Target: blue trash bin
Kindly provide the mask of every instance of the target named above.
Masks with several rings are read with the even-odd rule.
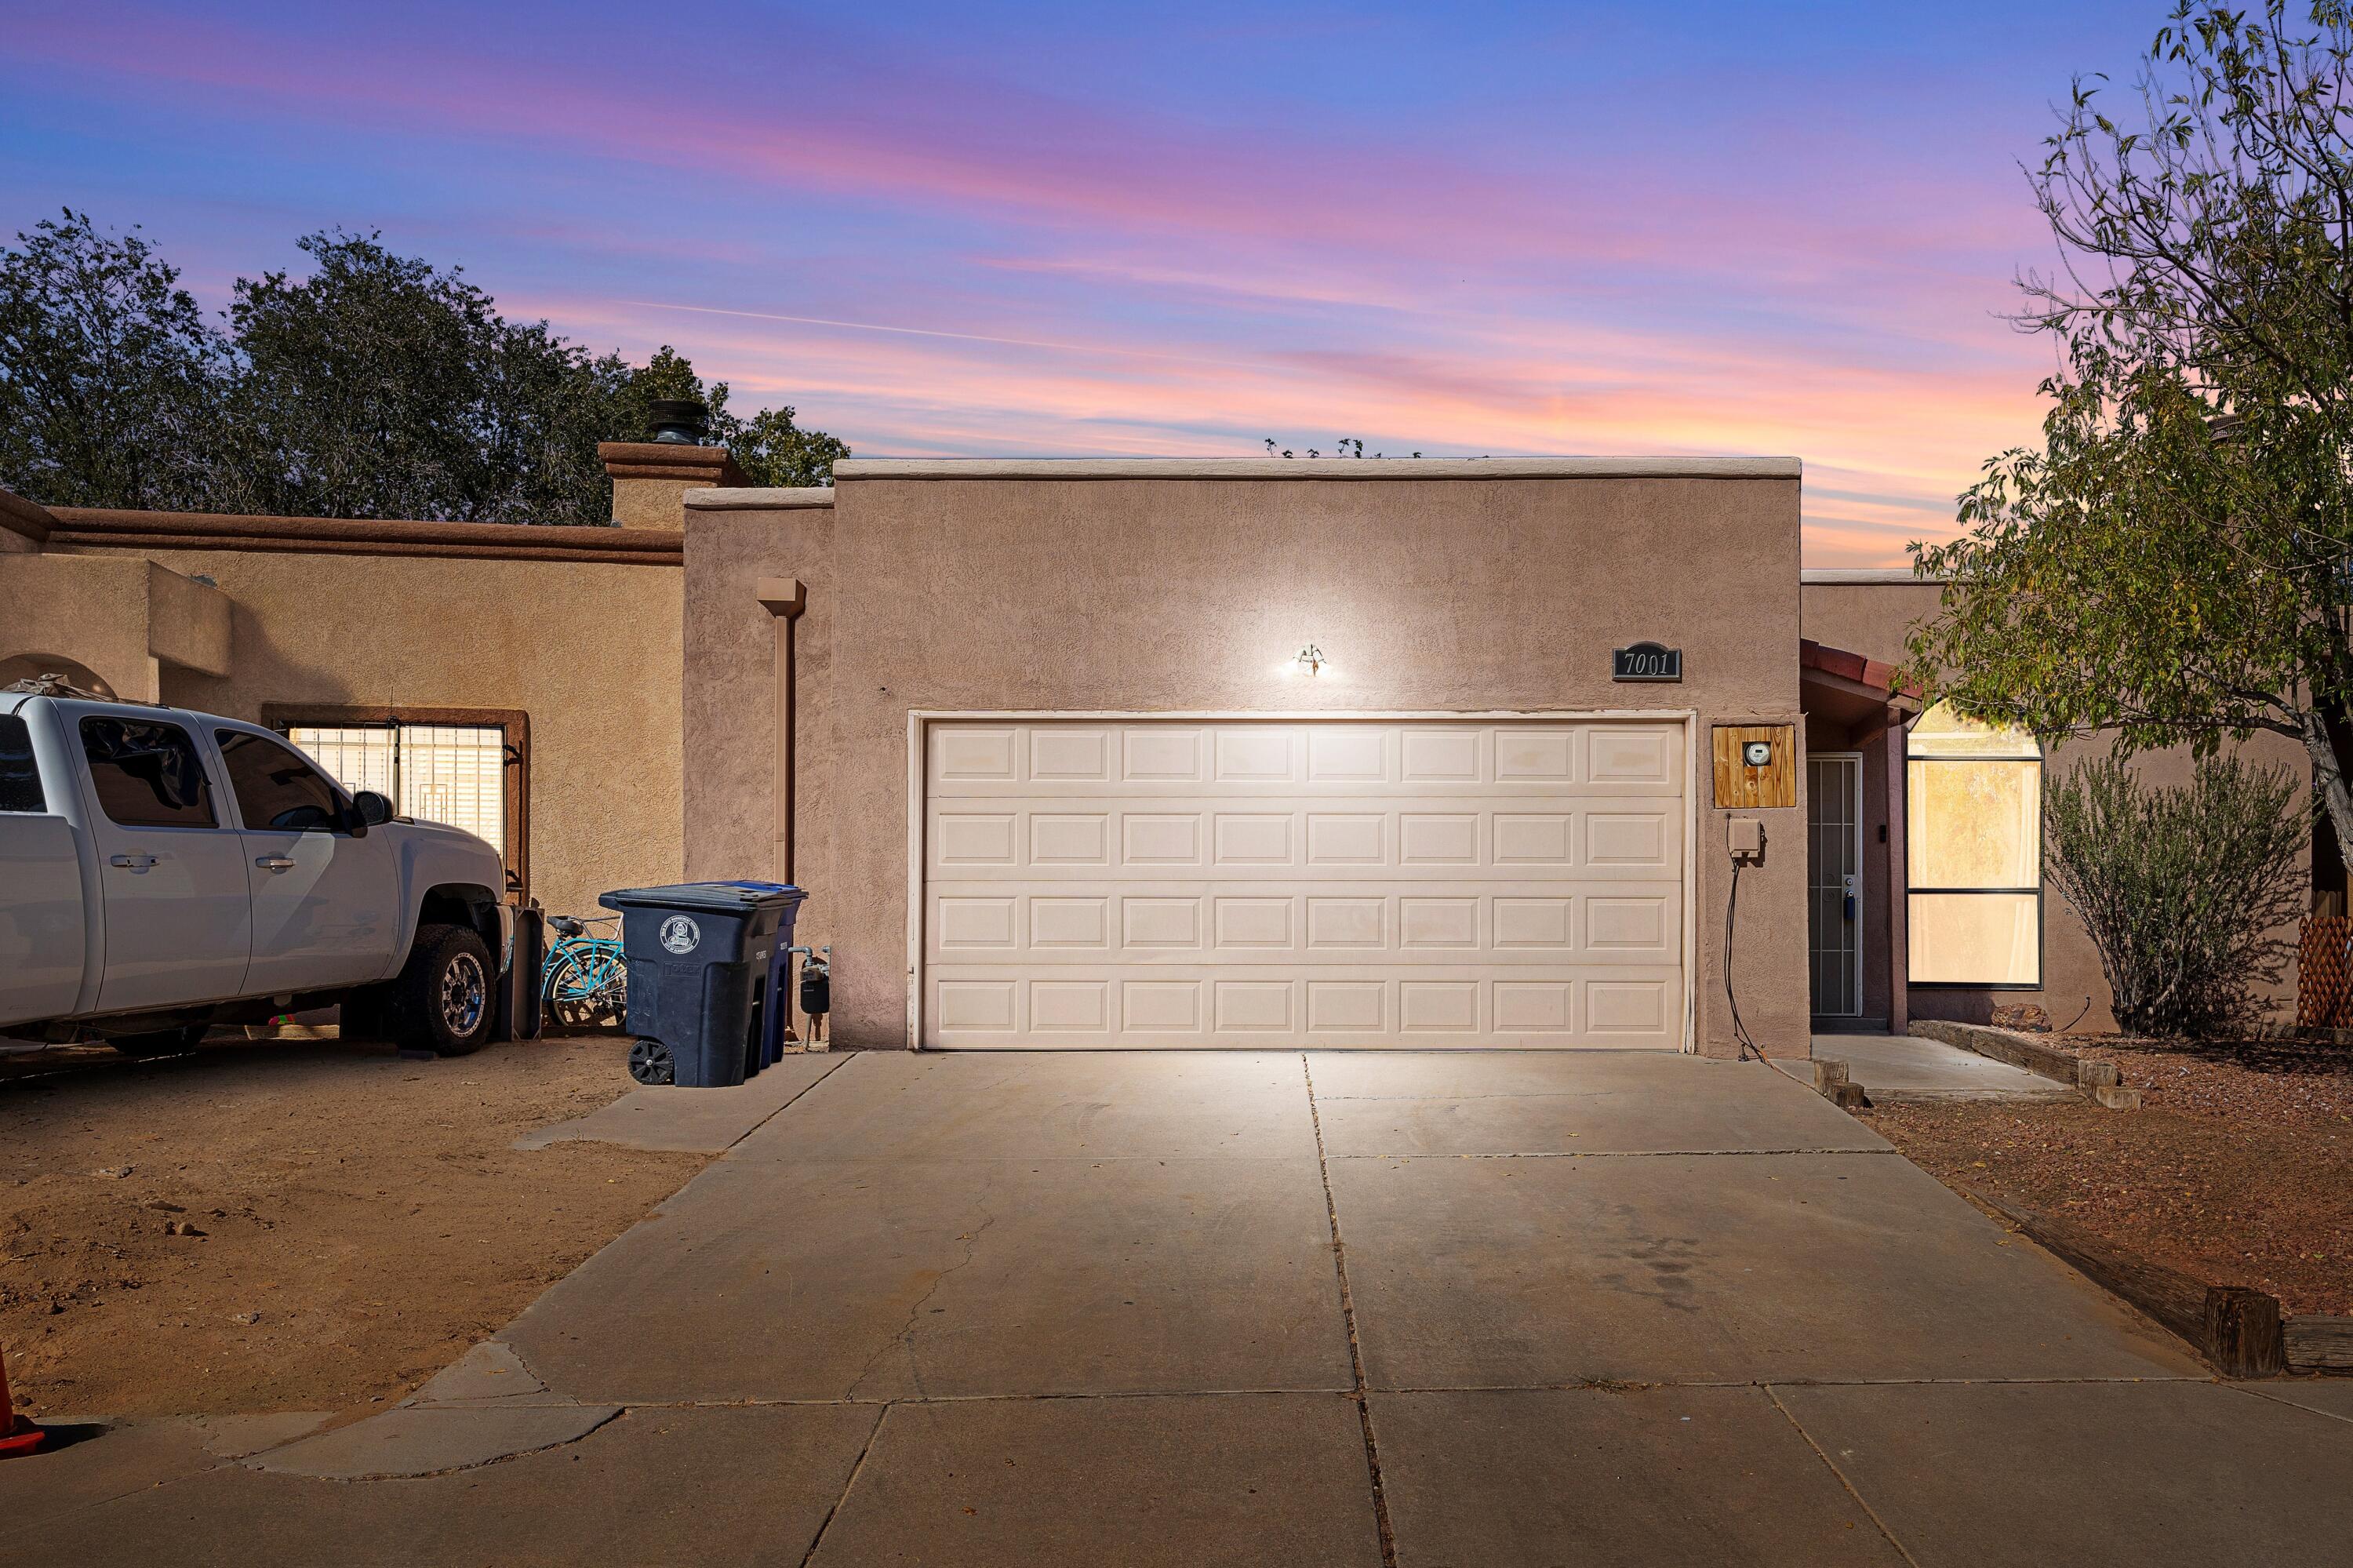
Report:
[[[629,1059],[630,1075],[641,1083],[700,1086],[737,1086],[776,1057],[790,1007],[777,987],[803,891],[788,885],[752,882],[708,882],[618,890],[600,895],[599,903],[622,914],[623,948],[628,973],[627,1026],[636,1039]]]

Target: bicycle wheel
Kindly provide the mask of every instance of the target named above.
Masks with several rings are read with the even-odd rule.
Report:
[[[543,1000],[548,1015],[560,1028],[576,1030],[617,1024],[626,1001],[616,1006],[611,971],[620,967],[617,959],[603,954],[566,950],[549,967]]]

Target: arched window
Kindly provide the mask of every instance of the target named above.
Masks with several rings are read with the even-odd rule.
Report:
[[[1914,986],[2038,989],[2042,986],[2042,749],[2031,735],[1969,721],[1940,703],[1918,718],[1906,737],[1906,821],[1909,982]]]

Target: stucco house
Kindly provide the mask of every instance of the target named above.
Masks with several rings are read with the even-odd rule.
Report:
[[[516,895],[583,911],[601,888],[690,877],[786,876],[810,888],[802,931],[834,948],[834,1039],[859,1046],[1633,1047],[1804,1056],[1817,1029],[1902,1029],[1911,1017],[1984,1018],[2002,1001],[2107,1021],[2096,956],[2042,874],[2036,745],[1920,709],[1891,679],[1907,628],[1938,592],[1902,573],[1802,570],[1796,460],[1642,458],[1332,461],[843,461],[831,490],[744,489],[716,448],[610,445],[617,527],[585,528],[100,514],[0,500],[0,677],[60,666],[134,697],[276,723],[355,783],[398,785],[417,810],[468,811],[506,846]],[[2256,753],[2306,770],[2294,747],[2257,742]]]

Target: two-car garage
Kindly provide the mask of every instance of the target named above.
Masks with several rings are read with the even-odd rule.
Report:
[[[916,714],[910,731],[923,806],[910,848],[916,885],[910,943],[919,1043],[930,1047],[1684,1047],[1690,1037],[1689,736],[1685,715],[1282,718]]]

